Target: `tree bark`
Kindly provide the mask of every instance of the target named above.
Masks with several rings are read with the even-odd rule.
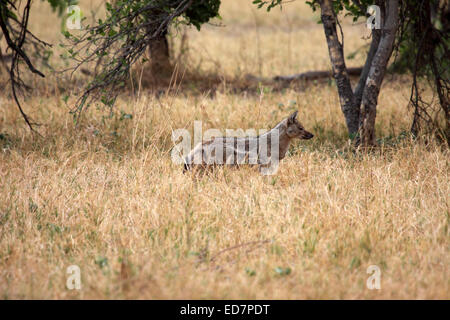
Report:
[[[359,120],[360,106],[355,104],[355,100],[345,62],[342,44],[339,41],[336,26],[337,23],[333,8],[332,0],[323,0],[319,1],[321,9],[321,19],[323,24],[331,62],[332,66],[333,76],[335,78],[340,100],[341,109],[343,111],[350,137],[357,135],[359,127]]]
[[[166,76],[171,74],[172,68],[170,61],[168,41],[167,40],[167,31],[165,31],[159,36],[153,40],[149,44],[149,52],[150,56],[151,72],[154,77]]]
[[[355,104],[359,109],[361,104],[364,90],[369,72],[372,65],[373,59],[378,48],[380,40],[381,34],[380,30],[372,29],[372,40],[366,61],[361,73],[360,78],[354,92],[355,100]]]
[[[377,102],[380,89],[385,73],[388,62],[393,50],[395,38],[399,23],[399,15],[398,0],[390,0],[386,2],[385,17],[385,23],[382,22],[381,39],[371,65],[363,93],[362,100],[362,105],[360,119],[360,130],[361,146],[367,146],[375,145],[375,123]]]

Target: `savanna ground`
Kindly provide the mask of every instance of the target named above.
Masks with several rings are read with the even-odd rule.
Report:
[[[436,145],[412,141],[407,134],[411,121],[411,112],[406,108],[409,97],[409,76],[387,76],[381,93],[376,127],[380,146],[374,153],[355,153],[350,150],[335,84],[329,80],[295,84],[282,89],[264,85],[246,89],[245,75],[270,76],[330,68],[322,26],[317,24],[318,16],[300,1],[286,5],[283,11],[275,10],[269,14],[248,2],[226,0],[221,6],[222,26],[205,25],[200,33],[192,29],[187,32],[188,48],[183,57],[188,74],[181,85],[172,85],[172,90],[155,95],[149,87],[135,85],[133,90],[121,94],[114,115],[94,107],[84,114],[77,127],[68,111],[78,87],[86,79],[78,75],[77,85],[60,75],[50,75],[44,80],[34,80],[37,88],[24,103],[25,110],[41,125],[38,129],[42,137],[30,133],[19,114],[7,88],[0,93],[0,294],[3,299],[174,298],[281,299],[328,298],[335,299],[450,298],[449,249],[449,152]],[[252,168],[233,170],[225,168],[195,179],[171,162],[172,130],[184,127],[192,131],[194,119],[203,121],[203,128],[268,128],[296,109],[306,129],[316,134],[311,141],[294,143],[275,176],[262,176]],[[43,38],[57,44],[60,39],[58,18],[42,2],[35,2],[37,8],[32,17],[32,29]],[[364,26],[344,22],[346,54],[365,44],[368,33]],[[66,268],[77,264],[81,271],[82,290],[66,289]],[[367,267],[376,264],[381,270],[381,290],[370,290],[366,287]],[[349,66],[360,66],[363,62],[363,55],[356,55]],[[81,8],[88,12],[93,5],[81,0]],[[216,79],[212,90],[203,79]],[[174,39],[175,48],[180,47],[180,35]],[[66,106],[62,98],[67,94],[71,95]]]

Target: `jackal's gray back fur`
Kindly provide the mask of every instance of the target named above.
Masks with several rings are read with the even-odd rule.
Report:
[[[250,164],[267,165],[272,160],[278,161],[284,158],[289,146],[290,142],[293,138],[309,139],[314,136],[305,130],[300,123],[296,120],[297,111],[277,124],[276,126],[269,131],[261,135],[252,137],[216,137],[198,144],[185,158],[184,170],[189,170],[198,165],[203,167],[213,165],[238,165],[246,163]]]

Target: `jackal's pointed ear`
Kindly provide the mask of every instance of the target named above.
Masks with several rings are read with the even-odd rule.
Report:
[[[294,123],[296,119],[298,112],[299,111],[295,111],[294,113],[289,116],[288,121],[290,123]]]

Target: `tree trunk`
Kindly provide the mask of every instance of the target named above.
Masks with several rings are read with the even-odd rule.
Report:
[[[372,40],[366,61],[362,71],[360,77],[359,81],[355,89],[354,95],[355,97],[355,105],[359,108],[361,104],[365,86],[374,57],[379,45],[381,34],[380,30],[372,29]]]
[[[164,31],[161,35],[156,38],[149,43],[149,49],[151,72],[152,76],[157,78],[162,77],[170,76],[172,72],[172,67],[170,62],[169,49],[167,38],[167,31]]]
[[[390,0],[386,2],[385,15],[385,23],[382,22],[381,39],[371,65],[363,93],[362,100],[362,106],[360,120],[360,128],[361,146],[367,146],[375,145],[375,123],[377,102],[380,89],[385,73],[388,62],[393,50],[395,38],[399,23],[399,15],[398,0]]]
[[[331,62],[332,66],[333,76],[335,78],[339,95],[341,108],[344,114],[350,137],[354,136],[357,134],[359,127],[359,116],[360,106],[355,104],[354,97],[345,62],[342,44],[339,41],[336,26],[336,20],[333,8],[332,0],[320,0],[321,14],[321,19],[323,23],[326,38]]]
[[[387,64],[392,53],[396,33],[398,28],[399,18],[398,0],[389,0],[386,2],[378,0],[375,3],[380,7],[382,15],[381,20],[382,30],[372,30],[372,42],[358,83],[353,93],[345,63],[343,51],[343,47],[338,38],[336,29],[337,19],[333,10],[333,5],[331,0],[320,0],[319,2],[321,9],[321,17],[323,24],[333,71],[333,75],[336,80],[337,87],[340,99],[341,108],[344,114],[350,138],[357,137],[354,144],[359,145],[367,146],[375,144],[375,136],[374,132],[378,94],[385,74]]]

